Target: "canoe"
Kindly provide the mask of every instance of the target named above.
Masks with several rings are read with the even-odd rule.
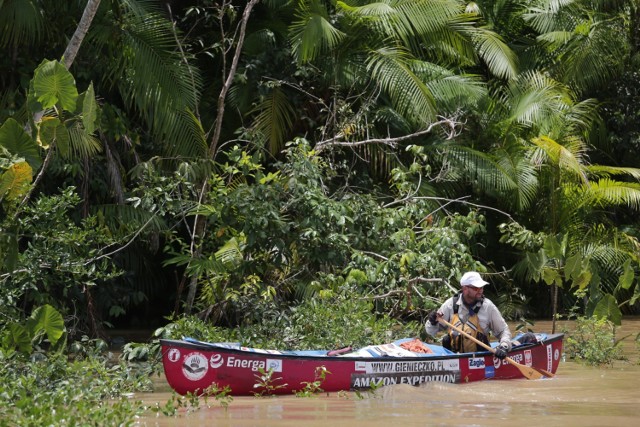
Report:
[[[385,344],[368,346],[358,350],[328,351],[324,350],[282,351],[242,347],[239,343],[210,343],[187,338],[180,340],[161,339],[162,361],[167,382],[177,393],[184,395],[191,393],[198,394],[214,384],[220,389],[228,387],[230,395],[289,394],[302,391],[311,383],[318,385],[319,391],[330,392],[363,390],[397,384],[408,384],[416,386],[426,382],[464,383],[483,380],[500,380],[525,378],[520,367],[527,366],[552,375],[556,373],[562,354],[563,334],[536,334],[538,342],[514,346],[508,358],[521,366],[515,366],[508,361],[495,358],[492,352],[482,351],[471,353],[453,353],[439,346],[411,339],[400,340]],[[418,342],[420,348],[406,346]]]

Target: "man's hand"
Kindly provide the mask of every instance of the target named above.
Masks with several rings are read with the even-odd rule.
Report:
[[[502,360],[506,358],[508,352],[507,347],[501,344],[495,348],[495,357],[496,357]]]
[[[431,312],[428,317],[428,320],[431,325],[436,325],[439,323],[438,318],[442,316],[442,314],[437,312],[436,310],[435,310]]]

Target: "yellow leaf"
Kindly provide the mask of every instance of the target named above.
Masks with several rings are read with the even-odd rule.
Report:
[[[0,198],[4,198],[8,201],[13,201],[23,197],[27,192],[32,181],[32,169],[27,162],[19,162],[10,166],[0,177]]]

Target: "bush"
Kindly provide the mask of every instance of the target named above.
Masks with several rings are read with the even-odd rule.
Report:
[[[38,357],[15,354],[10,358],[6,358],[4,353],[0,352],[0,420],[0,425],[44,426],[133,425],[138,417],[144,413],[146,409],[142,402],[129,399],[131,394],[138,391],[149,391],[152,385],[148,376],[140,377],[133,375],[130,368],[107,360],[94,358],[70,362],[65,355],[47,355],[36,353]]]
[[[607,364],[611,365],[614,360],[623,359],[622,350],[615,338],[615,325],[605,318],[594,317],[578,317],[576,320],[576,329],[571,332],[565,331],[568,335],[566,342],[565,351],[569,358],[578,360],[590,365],[594,365],[598,366]]]
[[[328,297],[318,297],[307,300],[298,306],[280,310],[264,311],[265,315],[259,322],[232,329],[225,329],[208,325],[204,322],[193,317],[183,317],[156,331],[156,336],[178,339],[187,336],[205,341],[226,341],[239,342],[246,346],[266,348],[293,349],[333,349],[349,345],[357,347],[378,343],[388,342],[401,338],[418,336],[422,330],[422,325],[417,322],[402,323],[387,316],[374,314],[371,300],[361,299],[354,293],[350,294],[334,294]]]

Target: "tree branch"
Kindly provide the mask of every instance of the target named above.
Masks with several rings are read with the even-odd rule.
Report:
[[[257,4],[259,0],[250,0],[246,5],[240,24],[240,31],[236,48],[230,69],[225,82],[218,97],[217,106],[217,113],[213,137],[212,137],[209,151],[209,155],[211,159],[215,158],[218,144],[221,132],[224,114],[226,96],[232,84],[237,68],[243,45],[246,33],[246,27],[253,7]]]
[[[375,138],[358,141],[342,141],[344,135],[341,133],[329,139],[318,142],[315,147],[317,153],[327,148],[336,146],[353,147],[365,145],[377,144],[386,145],[395,148],[400,142],[431,133],[434,127],[439,126],[444,128],[447,135],[447,140],[451,140],[456,136],[460,134],[460,130],[461,123],[452,119],[443,119],[429,125],[426,129],[418,131],[414,133],[394,138]]]

